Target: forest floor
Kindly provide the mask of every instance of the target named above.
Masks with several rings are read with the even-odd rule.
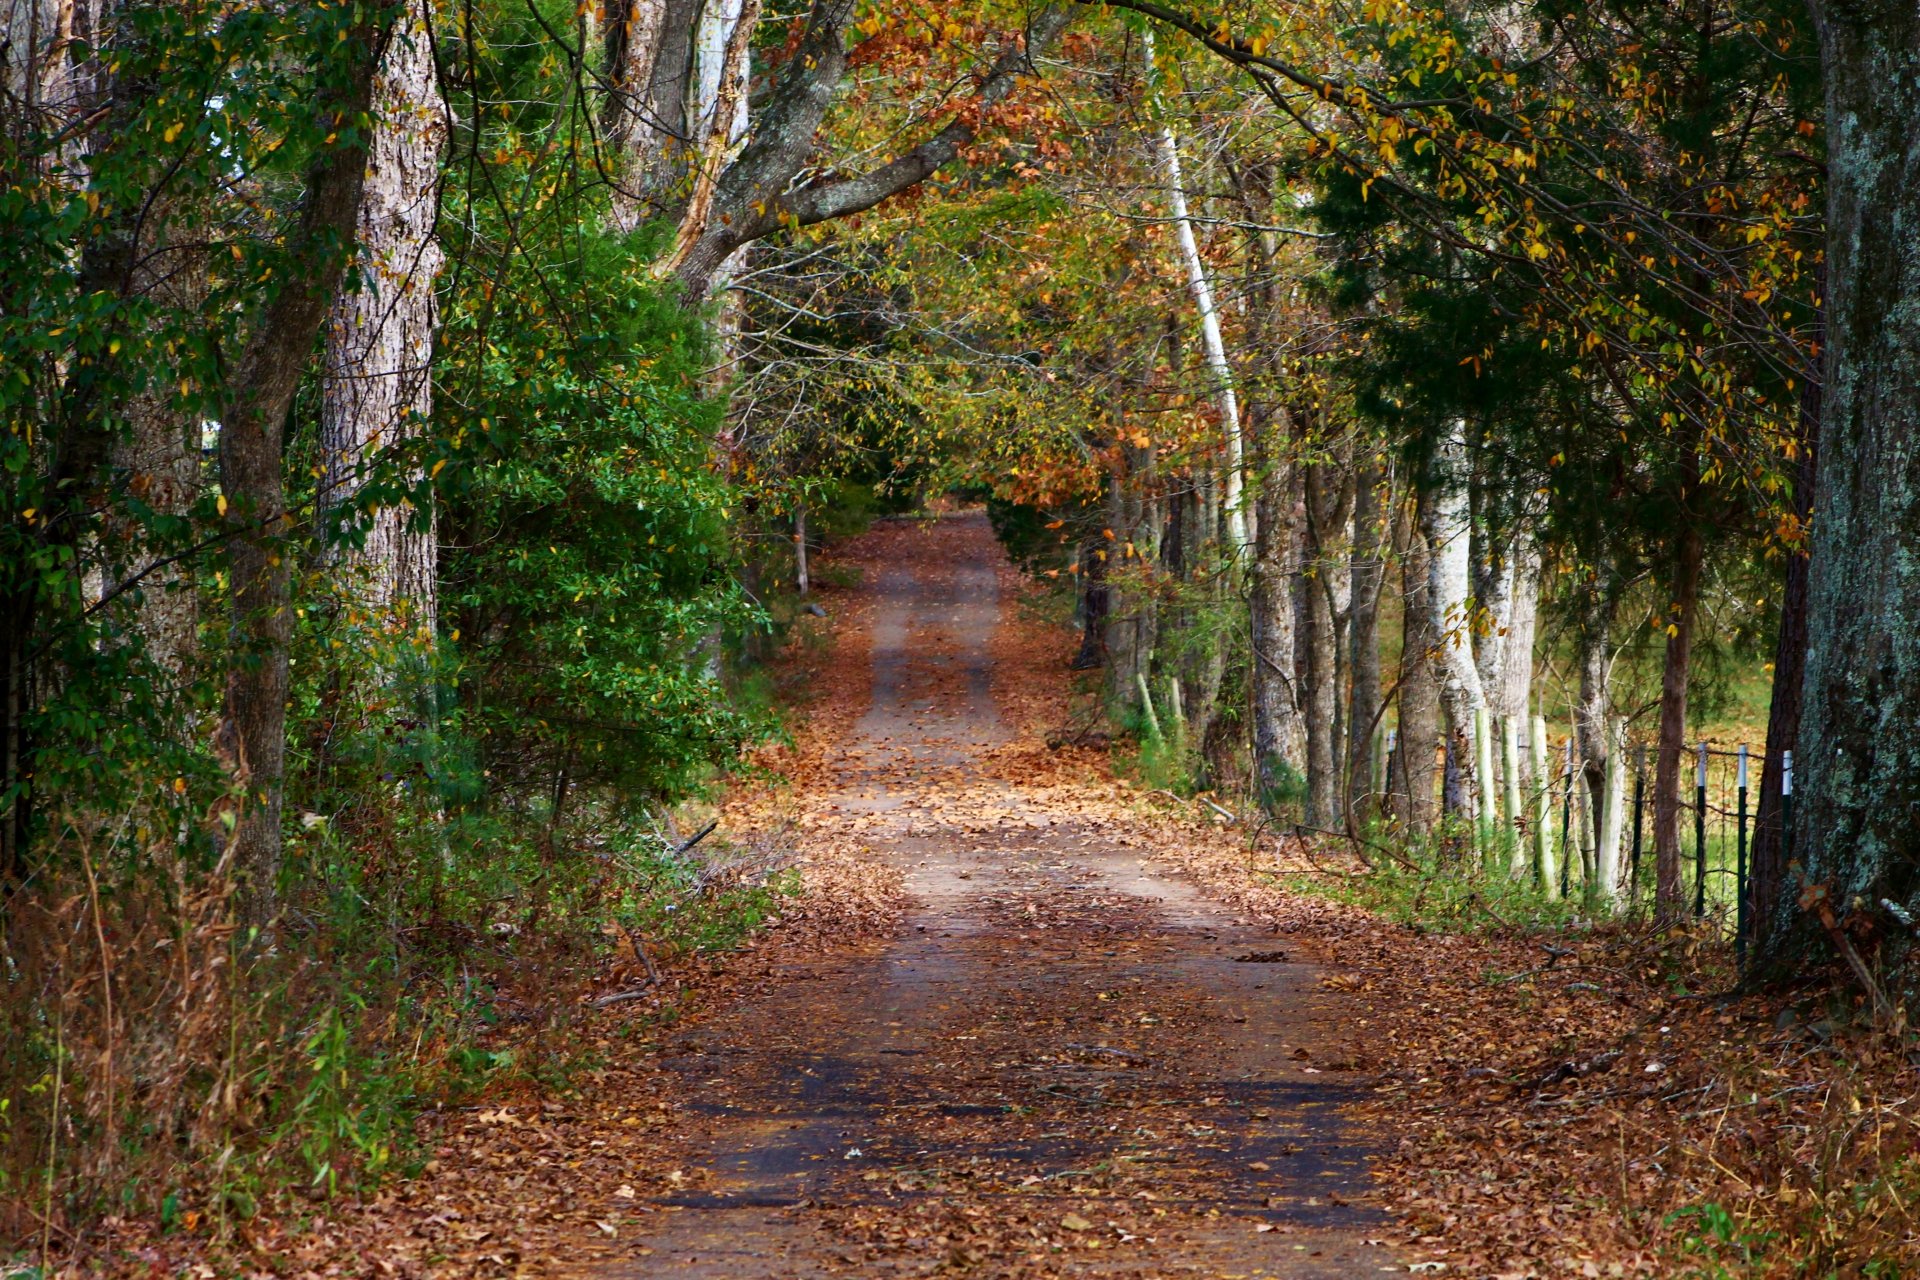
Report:
[[[885,523],[836,552],[823,625],[791,647],[788,673],[811,697],[796,741],[761,758],[783,781],[738,786],[719,814],[732,837],[791,845],[805,888],[745,950],[681,964],[651,995],[595,1011],[598,1066],[564,1092],[437,1113],[421,1122],[431,1164],[357,1209],[295,1229],[259,1222],[245,1240],[263,1270],[298,1276],[568,1275],[599,1280],[949,1274],[988,1277],[1349,1277],[1403,1271],[1505,1277],[1681,1274],[1678,1253],[1749,1260],[1773,1228],[1831,1233],[1877,1251],[1911,1248],[1916,1235],[1900,1196],[1860,1199],[1861,1179],[1913,1143],[1911,1065],[1857,1042],[1804,1002],[1717,999],[1684,945],[1658,963],[1631,930],[1542,937],[1518,926],[1491,937],[1398,923],[1298,886],[1355,869],[1348,855],[1270,839],[1251,852],[1243,827],[1114,777],[1105,748],[1068,745],[1070,635],[1036,615],[980,515]],[[608,975],[608,992],[634,982],[632,965]]]

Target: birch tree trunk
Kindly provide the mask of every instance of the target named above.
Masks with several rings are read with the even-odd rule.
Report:
[[[1222,496],[1228,541],[1235,556],[1242,554],[1248,543],[1243,488],[1244,456],[1241,419],[1231,366],[1228,361],[1210,280],[1192,227],[1177,140],[1171,126],[1162,122],[1156,131],[1155,144],[1166,181],[1168,198],[1177,244],[1199,320],[1203,352],[1225,446]],[[1142,34],[1150,113],[1158,115],[1152,33],[1150,27]]]
[[[1608,758],[1597,830],[1595,863],[1597,882],[1596,904],[1610,910],[1619,907],[1623,882],[1621,856],[1625,798],[1627,784],[1625,739],[1626,723],[1622,717],[1611,717],[1608,722]]]
[[[672,250],[654,269],[657,277],[673,276],[706,233],[714,215],[714,200],[720,178],[748,131],[751,40],[761,14],[761,0],[714,0],[702,11],[693,49],[693,93],[688,103],[688,134],[694,141],[692,184]],[[709,296],[728,289],[747,246],[741,246],[726,258],[706,286]],[[721,324],[723,355],[730,355],[739,331],[737,314]]]
[[[1542,558],[1537,538],[1530,528],[1524,526],[1514,535],[1510,552],[1512,567],[1510,601],[1500,683],[1489,695],[1498,716],[1525,720],[1531,704]]]
[[[614,159],[610,220],[615,229],[629,233],[644,219],[661,149],[672,139],[660,126],[662,102],[655,90],[655,75],[668,33],[669,7],[667,0],[619,0],[608,9],[605,32],[605,61],[608,91],[601,110],[602,134]]]
[[[1476,530],[1470,540],[1473,551],[1472,592],[1476,618],[1473,637],[1474,660],[1481,686],[1491,712],[1497,713],[1499,697],[1505,686],[1505,666],[1512,613],[1515,567],[1510,540]]]
[[[353,500],[382,461],[408,450],[425,430],[432,414],[432,350],[437,317],[435,286],[445,258],[435,232],[441,152],[449,131],[446,104],[438,86],[427,0],[412,0],[387,42],[374,86],[372,134],[357,225],[359,288],[342,293],[332,305],[321,391],[320,434],[324,470],[321,510],[337,513]],[[349,586],[387,626],[411,631],[423,646],[431,646],[437,619],[437,547],[434,512],[404,500],[380,503],[367,519],[363,546],[340,554]],[[425,479],[417,465],[407,463],[401,479],[411,489]]]
[[[1615,606],[1615,585],[1610,560],[1602,559],[1589,579],[1581,585],[1576,626],[1576,666],[1579,676],[1577,699],[1573,712],[1573,737],[1576,753],[1579,790],[1588,800],[1582,811],[1599,814],[1609,762],[1610,740],[1607,729],[1612,716],[1610,682],[1612,663],[1611,633]],[[1564,834],[1569,860],[1578,844],[1575,831]],[[1593,832],[1588,831],[1584,839],[1591,845]]]
[[[1472,737],[1476,714],[1485,710],[1486,702],[1475,661],[1470,592],[1471,560],[1467,456],[1463,422],[1457,420],[1435,451],[1431,488],[1423,497],[1421,520],[1430,555],[1428,614],[1434,636],[1440,700],[1447,717],[1449,738],[1459,774],[1462,808],[1476,827],[1481,816],[1483,783],[1476,765]]]

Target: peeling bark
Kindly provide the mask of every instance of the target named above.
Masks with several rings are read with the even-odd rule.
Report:
[[[1440,699],[1448,720],[1448,738],[1459,775],[1461,808],[1476,824],[1481,814],[1483,781],[1478,775],[1472,744],[1474,717],[1487,706],[1475,661],[1470,592],[1471,559],[1467,481],[1467,457],[1463,423],[1457,421],[1435,450],[1432,483],[1421,504],[1421,524],[1431,553],[1428,611],[1435,642]]]
[[[632,231],[647,214],[648,176],[656,170],[659,154],[673,135],[661,127],[664,115],[654,81],[655,67],[661,63],[669,28],[669,4],[664,0],[618,0],[608,11],[605,32],[606,95],[601,109],[601,128],[606,144],[616,158],[610,221],[620,231]],[[684,80],[675,76],[674,84],[684,84]]]

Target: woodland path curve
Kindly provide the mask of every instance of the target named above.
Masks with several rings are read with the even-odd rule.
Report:
[[[839,1275],[1354,1277],[1404,1269],[1382,1244],[1385,1217],[1368,1203],[1367,1147],[1341,1114],[1365,1077],[1330,1067],[1332,1012],[1316,997],[1317,971],[1276,949],[1276,939],[1087,825],[1026,809],[1017,784],[985,776],[976,763],[1013,733],[994,705],[992,638],[1005,619],[1000,553],[982,516],[947,518],[870,573],[873,694],[817,802],[837,818],[861,820],[872,856],[899,868],[910,904],[894,936],[798,960],[774,983],[695,1025],[667,1057],[690,1121],[699,1126],[697,1177],[640,1205],[646,1254],[598,1274],[752,1280]]]

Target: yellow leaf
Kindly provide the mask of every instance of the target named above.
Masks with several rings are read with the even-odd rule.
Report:
[[[217,496],[216,502],[217,510],[220,516],[224,517],[228,509],[228,501],[223,494]]]

